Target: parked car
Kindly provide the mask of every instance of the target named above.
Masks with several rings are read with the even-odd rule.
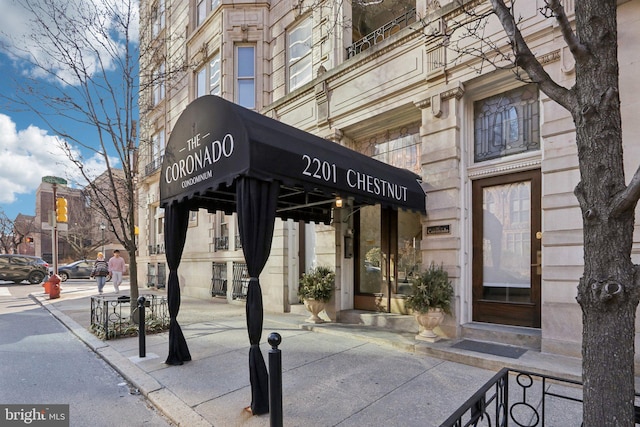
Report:
[[[79,260],[71,263],[58,266],[58,275],[63,283],[69,279],[89,279],[94,266],[95,260]],[[51,267],[49,273],[52,274],[53,270]],[[110,280],[110,276],[107,276],[107,280]]]
[[[0,254],[0,280],[5,281],[11,281],[17,283],[27,280],[32,284],[37,284],[42,282],[47,275],[48,265],[42,258],[28,255],[10,254]]]

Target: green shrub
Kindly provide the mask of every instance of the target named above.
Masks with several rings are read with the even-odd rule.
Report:
[[[447,313],[451,313],[451,304],[454,294],[453,287],[448,278],[448,273],[444,270],[442,265],[436,267],[432,262],[430,267],[419,275],[413,277],[412,282],[412,292],[407,298],[405,304],[406,307],[420,313],[425,313],[431,308],[439,308]]]
[[[298,292],[298,296],[302,301],[310,299],[326,302],[330,299],[335,285],[335,273],[328,267],[320,266],[307,273],[304,273],[300,279]]]

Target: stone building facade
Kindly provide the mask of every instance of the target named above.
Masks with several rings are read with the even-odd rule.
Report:
[[[297,277],[316,264],[335,267],[338,286],[326,314],[333,321],[345,321],[355,312],[405,314],[403,302],[411,276],[432,263],[444,265],[456,289],[453,314],[445,320],[441,333],[450,337],[472,336],[529,346],[545,352],[579,356],[581,337],[581,310],[574,298],[583,267],[580,209],[572,191],[580,178],[572,117],[535,87],[470,55],[458,60],[442,37],[465,16],[457,1],[327,2],[192,0],[142,0],[143,33],[141,37],[144,54],[141,59],[142,88],[138,196],[140,283],[161,287],[166,279],[162,212],[158,190],[163,154],[173,126],[188,103],[203,94],[217,95],[298,128],[421,175],[427,195],[427,215],[382,209],[378,205],[352,210],[348,204],[335,210],[331,225],[303,225],[289,221],[277,221],[270,258],[261,276],[265,310],[285,312],[297,309]],[[235,216],[216,212],[192,212],[179,274],[183,294],[201,298],[224,297],[231,301],[243,301],[244,266]],[[632,118],[639,88],[634,50],[640,40],[640,3],[620,0],[618,19],[621,93],[627,176],[636,170],[640,147],[632,137],[640,131],[640,123]],[[517,2],[524,33],[545,69],[558,83],[569,86],[575,77],[573,63],[556,25],[539,14],[540,1]],[[636,227],[632,257],[640,262],[640,233]],[[500,25],[491,20],[484,30],[485,35],[501,35]],[[572,17],[574,0],[562,2]],[[465,4],[481,9],[484,2],[474,1]]]

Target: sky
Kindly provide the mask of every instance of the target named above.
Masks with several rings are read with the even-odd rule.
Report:
[[[35,215],[35,191],[41,183],[44,176],[57,176],[67,179],[71,186],[78,186],[82,181],[79,171],[69,160],[59,147],[61,141],[35,112],[20,111],[18,104],[4,98],[15,96],[15,86],[30,77],[40,78],[24,59],[23,52],[7,46],[7,31],[19,40],[24,40],[24,45],[17,48],[31,49],[32,53],[39,54],[33,46],[29,46],[26,32],[29,27],[29,15],[20,9],[15,0],[0,0],[0,80],[0,207],[9,219],[15,219],[18,214]],[[91,151],[73,144],[71,149],[83,157],[85,166],[89,167],[97,175],[105,170],[104,158]],[[84,141],[96,140],[97,132],[90,127],[81,127],[74,123],[65,122],[58,116],[53,119],[56,125],[75,129],[74,136]],[[35,103],[33,107],[45,113],[51,113],[44,104]],[[60,0],[67,4],[76,1],[90,1],[88,0]],[[104,0],[90,0],[99,2],[104,4]],[[115,163],[118,168],[117,159],[111,158]]]

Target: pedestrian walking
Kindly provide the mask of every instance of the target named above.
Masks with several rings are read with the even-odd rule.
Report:
[[[103,253],[99,252],[97,255],[97,260],[95,261],[93,269],[90,275],[91,278],[95,278],[97,283],[98,287],[99,294],[103,294],[103,290],[106,280],[106,279],[109,274],[109,269],[108,264],[105,260]]]
[[[119,287],[122,282],[123,275],[126,267],[124,259],[120,257],[120,253],[118,249],[113,251],[113,256],[109,259],[108,266],[109,273],[113,281],[113,285],[116,293],[119,293]]]

